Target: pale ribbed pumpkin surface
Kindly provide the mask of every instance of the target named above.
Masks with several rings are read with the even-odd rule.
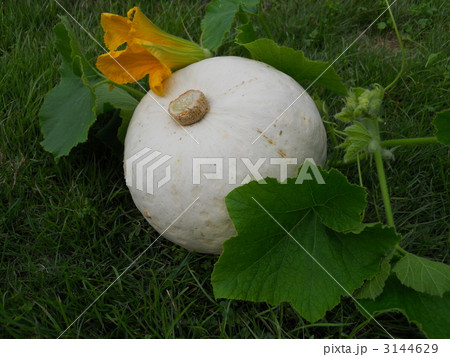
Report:
[[[154,170],[155,187],[152,195],[130,186],[130,191],[136,205],[152,226],[166,238],[188,249],[206,253],[221,253],[223,241],[236,233],[226,209],[224,197],[250,174],[241,159],[248,158],[255,164],[259,158],[266,158],[265,163],[258,170],[261,175],[280,178],[280,165],[270,164],[270,158],[297,158],[298,165],[288,165],[288,177],[295,177],[298,167],[307,158],[313,158],[318,165],[326,161],[326,133],[318,111],[313,101],[300,85],[287,75],[263,63],[238,57],[214,57],[191,65],[173,74],[165,83],[164,98],[153,95],[157,102],[147,94],[136,109],[129,126],[125,142],[125,161],[146,147],[172,157],[165,166]],[[190,89],[201,90],[209,102],[209,110],[203,119],[193,125],[181,127],[162,107],[167,110],[171,101]],[[223,158],[223,180],[201,178],[201,184],[193,184],[193,158]],[[229,184],[229,158],[235,158],[237,166],[236,184]],[[171,166],[171,180],[158,189],[155,184],[165,176],[167,164]],[[302,93],[304,93],[275,123],[271,123]],[[198,201],[174,223],[172,222],[198,197]],[[202,172],[215,172],[215,167],[202,166]],[[269,129],[253,144],[251,143],[270,125]]]

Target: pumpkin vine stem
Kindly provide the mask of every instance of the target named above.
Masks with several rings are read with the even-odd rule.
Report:
[[[360,187],[364,188],[363,180],[362,175],[361,167],[360,162],[360,156],[358,153],[356,156],[358,172]],[[363,210],[361,218],[361,221],[363,221],[365,216],[366,210]]]
[[[353,329],[353,330],[350,334],[348,338],[351,339],[353,339],[357,333],[370,323],[372,320],[372,318],[369,318],[367,319]],[[375,313],[373,316],[376,317]]]
[[[94,89],[99,86],[105,84],[109,84],[115,87],[121,88],[133,96],[137,99],[142,99],[145,95],[146,93],[141,92],[126,85],[123,85],[116,83],[105,76],[101,74],[101,77],[105,79],[104,80],[93,85],[92,88]]]
[[[110,84],[114,86],[122,89],[126,91],[133,96],[138,99],[142,99],[145,95],[147,93],[141,93],[143,92],[134,89],[126,85],[121,85],[110,81]]]
[[[408,252],[402,248],[397,244],[396,244],[394,248],[403,256],[407,254],[408,254]]]
[[[380,187],[381,192],[384,205],[387,222],[390,227],[395,227],[392,210],[390,200],[386,178],[383,162],[381,148],[378,148],[374,153],[375,162],[379,181]]]
[[[108,80],[105,80],[98,82],[93,85],[92,84],[92,89],[94,89],[102,85],[107,84],[111,81]]]

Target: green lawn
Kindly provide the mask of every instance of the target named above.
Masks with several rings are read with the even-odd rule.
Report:
[[[110,151],[94,138],[74,149],[70,156],[55,163],[51,155],[42,150],[38,114],[45,93],[57,83],[60,60],[52,40],[52,29],[64,11],[53,1],[7,0],[1,2],[0,23],[0,337],[55,338],[65,330],[94,300],[158,236],[134,206],[123,178],[121,158],[112,156]],[[236,338],[375,338],[388,336],[374,323],[367,324],[349,298],[316,323],[304,321],[288,304],[273,307],[266,304],[213,299],[210,275],[217,257],[191,253],[161,239],[62,336],[68,338],[165,338],[198,338],[213,337]],[[435,113],[448,107],[449,5],[443,0],[399,0],[392,8],[405,43],[407,57],[405,74],[386,98],[384,111],[386,139],[433,135],[431,121]],[[419,147],[402,147],[395,151],[395,159],[386,167],[397,229],[405,237],[400,245],[410,251],[437,261],[449,262],[448,187],[448,149],[438,144]],[[384,10],[384,1],[343,0],[263,1],[269,27],[277,43],[303,50],[309,58],[332,61]],[[170,33],[199,41],[201,19],[204,13],[204,1],[77,1],[61,0],[61,4],[101,43],[103,33],[99,21],[101,11],[123,14],[136,3],[157,24]],[[336,62],[335,67],[348,86],[367,86],[373,83],[388,84],[395,78],[401,62],[400,50],[386,13],[381,19],[387,26],[376,24]],[[367,161],[362,164],[362,179],[369,192],[369,208],[366,214],[367,221],[383,220],[384,213],[373,162]],[[393,313],[380,316],[378,320],[394,337],[424,337],[403,315]],[[87,56],[93,61],[103,51],[71,20]],[[327,103],[332,116],[342,108],[342,99],[328,92],[314,89]],[[232,41],[234,34],[230,34],[228,43],[220,49],[219,54],[244,54]],[[359,183],[356,165],[341,167],[352,183]]]

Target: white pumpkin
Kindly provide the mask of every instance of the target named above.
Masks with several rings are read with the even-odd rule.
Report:
[[[193,64],[176,72],[164,83],[164,97],[146,95],[136,109],[129,126],[125,141],[124,168],[126,173],[141,177],[127,177],[129,188],[135,204],[151,225],[166,238],[183,247],[198,252],[219,254],[222,250],[222,242],[237,233],[227,212],[224,198],[231,190],[254,177],[244,162],[256,164],[259,159],[264,161],[257,171],[263,177],[268,176],[280,179],[281,166],[270,162],[271,158],[291,158],[297,160],[297,165],[287,164],[287,177],[295,177],[298,167],[307,158],[312,158],[318,164],[324,164],[327,150],[325,129],[318,111],[312,99],[295,80],[270,66],[254,60],[228,56],[211,58]],[[175,117],[185,107],[197,102],[202,105],[189,112],[204,117],[193,125],[181,126],[168,112],[169,104]],[[194,183],[193,176],[200,171],[192,169],[198,158],[215,158],[215,165],[201,165],[200,183]],[[145,168],[160,159],[164,163],[153,171],[139,170],[137,166],[144,156],[135,158],[148,151]],[[176,100],[178,97],[192,88],[196,94]],[[198,91],[203,93],[209,108],[197,97]],[[152,179],[147,183],[154,187],[144,187],[152,171]],[[216,178],[205,178],[205,173],[215,174]],[[139,179],[144,186],[137,187]],[[223,167],[223,179],[219,178]]]

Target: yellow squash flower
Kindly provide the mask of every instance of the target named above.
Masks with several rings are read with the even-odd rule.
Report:
[[[131,83],[141,79],[149,73],[149,84],[152,91],[159,95],[163,95],[163,81],[171,75],[172,71],[209,57],[209,51],[190,41],[168,34],[157,27],[142,13],[138,7],[134,7],[128,12],[127,17],[106,13],[101,14],[101,25],[105,32],[104,41],[110,53],[99,56],[97,60],[97,68],[109,79],[118,84]],[[126,47],[123,51],[117,49],[126,43]]]

